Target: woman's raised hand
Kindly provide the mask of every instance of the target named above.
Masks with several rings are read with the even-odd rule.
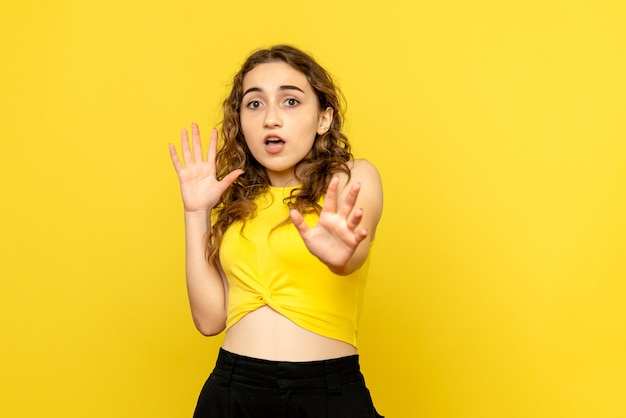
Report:
[[[190,147],[187,129],[181,131],[181,149],[182,163],[173,144],[169,145],[171,159],[179,179],[184,208],[186,212],[205,212],[210,210],[218,204],[222,194],[244,171],[239,169],[232,171],[221,180],[216,178],[216,160],[218,136],[216,128],[212,130],[206,160],[203,157],[202,146],[198,124],[192,123],[192,143]]]
[[[342,204],[337,207],[339,178],[335,177],[331,181],[328,187],[323,206],[318,222],[313,228],[308,227],[300,213],[293,208],[290,212],[290,217],[300,234],[309,251],[333,271],[338,272],[342,271],[352,257],[360,243],[367,237],[368,233],[365,229],[357,229],[363,217],[363,210],[354,208],[360,189],[360,183],[355,183],[349,190]]]

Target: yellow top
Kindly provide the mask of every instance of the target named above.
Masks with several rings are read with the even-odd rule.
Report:
[[[247,314],[265,305],[270,307],[303,328],[322,335],[357,346],[357,325],[361,311],[363,295],[369,264],[369,257],[359,269],[350,275],[344,276],[335,275],[307,249],[295,226],[291,222],[273,230],[280,223],[288,217],[289,209],[282,199],[288,196],[293,188],[270,187],[269,191],[256,199],[257,209],[255,218],[246,221],[242,228],[242,222],[233,223],[224,234],[220,250],[220,261],[229,282],[228,307],[226,329],[231,327]],[[314,226],[318,218],[317,214],[305,215],[306,224]]]

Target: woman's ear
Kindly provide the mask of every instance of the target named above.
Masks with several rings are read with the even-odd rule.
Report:
[[[318,121],[318,127],[317,131],[318,135],[322,135],[326,133],[329,129],[333,120],[334,113],[334,109],[331,107],[327,107],[324,111],[319,114]]]

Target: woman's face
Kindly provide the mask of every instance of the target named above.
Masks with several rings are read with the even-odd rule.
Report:
[[[311,151],[316,135],[325,133],[329,128],[333,115],[332,108],[320,110],[317,96],[304,75],[286,63],[282,62],[260,64],[246,74],[243,80],[243,93],[240,111],[241,129],[247,145],[255,159],[265,168],[272,186],[281,187],[294,184],[295,176],[294,167]]]

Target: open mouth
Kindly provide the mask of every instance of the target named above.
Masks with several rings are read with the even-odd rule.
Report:
[[[270,137],[265,140],[265,145],[268,146],[280,146],[284,144],[285,143],[282,139],[278,138]]]
[[[265,149],[268,153],[273,154],[277,154],[282,152],[285,147],[286,143],[282,139],[278,137],[268,136],[265,140]]]

